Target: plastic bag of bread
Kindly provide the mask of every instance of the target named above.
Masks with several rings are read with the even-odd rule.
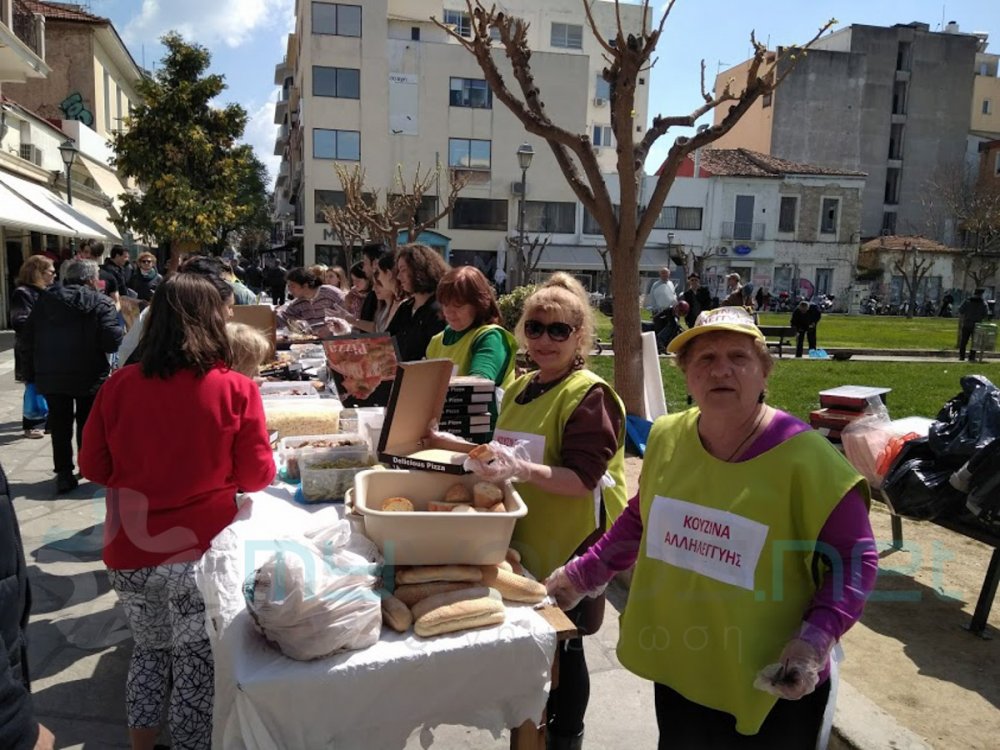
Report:
[[[307,537],[277,539],[269,556],[248,578],[244,586],[244,598],[256,629],[285,655],[296,660],[318,659],[340,651],[362,649],[374,644],[380,638],[382,617],[380,599],[376,591],[378,564],[355,552],[342,547],[335,549],[325,543],[323,551]]]
[[[847,424],[841,432],[841,440],[845,456],[848,460],[868,481],[873,488],[880,488],[886,472],[878,470],[878,458],[888,443],[896,434],[891,427],[887,409],[876,398],[877,404],[869,404],[869,413]]]

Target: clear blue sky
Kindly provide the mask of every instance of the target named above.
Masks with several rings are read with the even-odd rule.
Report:
[[[837,18],[837,28],[854,23],[885,25],[923,21],[938,31],[944,22],[957,21],[962,31],[985,31],[991,34],[989,52],[1000,52],[1000,2],[984,0],[951,0],[945,3],[928,0],[911,0],[905,3],[888,0],[773,0],[770,4],[748,3],[743,0],[678,0],[666,24],[651,78],[650,115],[687,113],[700,105],[699,63],[705,59],[707,84],[711,86],[717,71],[744,60],[750,55],[749,33],[755,29],[758,39],[773,46],[806,42],[828,18]],[[220,99],[241,103],[251,117],[245,136],[274,175],[279,159],[272,155],[274,140],[273,108],[277,90],[273,83],[273,69],[284,53],[286,35],[293,25],[294,0],[77,0],[99,15],[111,18],[138,63],[152,69],[164,52],[157,40],[170,28],[208,47],[213,53],[213,71],[224,75],[229,88]],[[646,168],[655,170],[676,134],[673,130],[656,144]],[[654,24],[659,21],[665,0],[653,0]],[[463,0],[449,0],[448,7],[461,7]]]

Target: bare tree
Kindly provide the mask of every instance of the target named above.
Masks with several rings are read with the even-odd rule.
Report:
[[[610,86],[611,127],[616,143],[621,208],[617,215],[588,135],[565,128],[550,120],[532,70],[531,51],[527,43],[528,22],[471,0],[465,0],[471,20],[471,39],[434,18],[434,22],[475,57],[492,91],[529,132],[546,140],[572,191],[599,224],[612,259],[611,292],[617,300],[639,300],[639,262],[642,251],[678,171],[688,155],[725,135],[762,95],[771,93],[792,69],[798,48],[781,49],[769,62],[766,47],[751,36],[754,53],[741,89],[734,88],[736,81],[731,79],[718,93],[706,90],[704,60],[701,67],[701,95],[704,103],[688,114],[656,117],[640,141],[635,141],[635,102],[638,79],[647,75],[655,61],[653,54],[675,0],[669,0],[658,25],[647,31],[645,19],[650,15],[650,0],[643,0],[641,7],[643,22],[641,31],[623,28],[619,0],[615,0],[617,29],[612,39],[601,33],[592,13],[590,0],[581,0],[589,27],[608,64],[601,73]],[[644,415],[639,305],[622,304],[615,310],[615,386],[630,414]],[[640,206],[640,186],[649,149],[672,127],[693,127],[698,119],[723,104],[730,104],[723,120],[692,135],[676,137],[646,205]],[[500,43],[512,70],[517,91],[506,82],[498,66],[494,37]],[[832,25],[833,20],[820,28],[806,48]]]
[[[365,172],[358,166],[349,169],[344,165],[335,163],[335,169],[341,184],[344,195],[344,204],[327,206],[323,210],[323,214],[342,248],[346,270],[350,269],[355,261],[355,249],[359,250],[369,238],[368,222],[366,216],[370,209],[370,197],[366,203],[364,190]]]
[[[511,280],[511,288],[529,283],[541,258],[542,253],[551,241],[551,235],[544,237],[537,235],[532,238],[526,238],[522,247],[519,235],[505,237],[509,253],[513,253],[516,261],[514,279]]]
[[[919,247],[909,242],[905,242],[903,250],[899,251],[899,255],[893,259],[893,267],[902,277],[908,301],[906,317],[911,319],[915,314],[917,302],[917,294],[925,277],[931,269],[934,260],[929,257],[919,257]]]

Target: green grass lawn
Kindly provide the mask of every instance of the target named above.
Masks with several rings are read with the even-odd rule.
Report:
[[[995,363],[940,362],[934,363],[850,361],[844,362],[785,359],[776,362],[769,380],[768,403],[808,421],[809,411],[819,408],[818,391],[843,385],[867,385],[893,388],[886,401],[893,419],[914,415],[934,418],[945,402],[960,392],[959,380],[962,375],[975,373],[984,375],[995,382],[1000,382],[1000,370]],[[666,359],[662,359],[661,367],[669,413],[687,409],[686,389],[682,373]],[[613,384],[613,357],[592,357],[590,367]]]

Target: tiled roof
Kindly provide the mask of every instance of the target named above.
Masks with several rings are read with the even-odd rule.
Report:
[[[898,251],[907,250],[915,246],[921,251],[936,253],[955,253],[961,250],[947,246],[919,235],[891,235],[877,237],[865,242],[861,247],[862,252],[877,251]]]
[[[45,2],[38,0],[24,0],[25,4],[31,12],[42,14],[47,20],[61,20],[103,24],[110,23],[109,19],[92,14],[86,11],[79,5],[69,3]]]
[[[832,167],[828,167],[791,161],[743,148],[729,149],[719,149],[705,148],[700,151],[700,168],[716,176],[760,177],[781,177],[789,175],[808,175],[864,177],[867,173]],[[688,159],[693,159],[693,155],[689,155]]]

